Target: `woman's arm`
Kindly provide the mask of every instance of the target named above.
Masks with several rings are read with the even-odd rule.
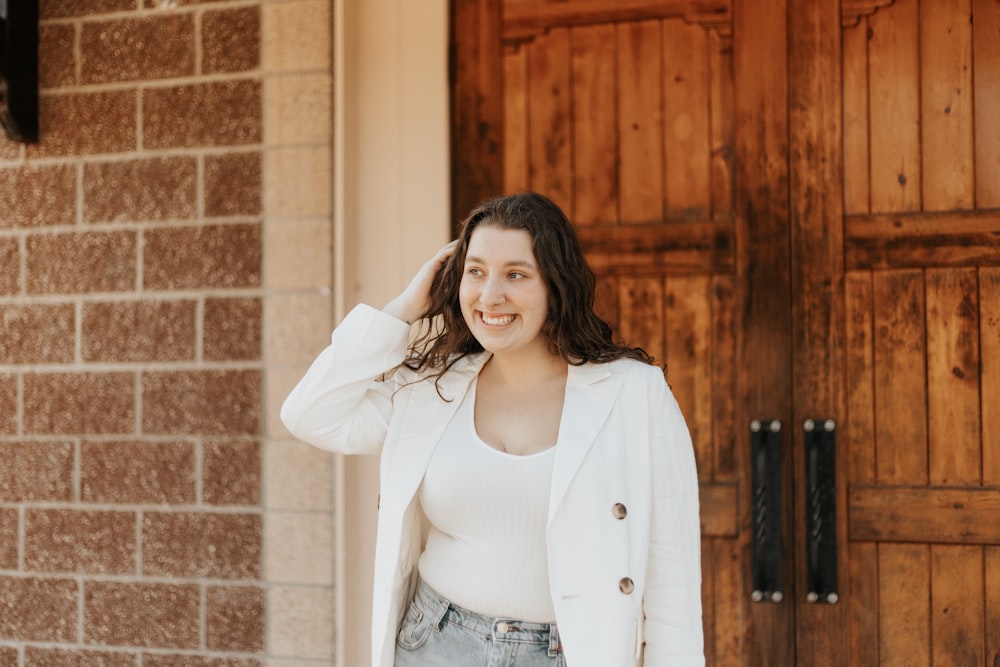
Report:
[[[644,667],[704,667],[701,595],[700,524],[697,474],[692,442],[678,404],[664,381],[658,379],[651,388],[650,405],[653,503],[648,578],[643,602],[645,615],[645,650]]]
[[[375,454],[380,450],[392,412],[392,394],[397,384],[391,379],[380,382],[377,378],[402,362],[406,354],[409,325],[393,316],[366,305],[356,306],[333,333],[331,343],[314,361],[306,373],[286,399],[281,410],[281,420],[294,436],[308,443],[324,449],[350,454]]]
[[[365,305],[356,306],[333,333],[331,344],[320,354],[284,402],[280,415],[282,421],[296,438],[322,448],[348,454],[374,454],[380,451],[392,412],[392,395],[397,383],[376,379],[400,364],[406,357],[410,324],[422,318],[427,310],[434,278],[454,251],[457,242],[453,241],[439,249],[418,271],[403,291],[380,311]]]

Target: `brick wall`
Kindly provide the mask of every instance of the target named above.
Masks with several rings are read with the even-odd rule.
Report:
[[[264,362],[264,69],[261,64],[264,2],[235,0],[40,0],[41,143],[26,147],[0,136],[0,667],[99,665],[154,667],[264,664],[268,590],[264,566],[263,448]]]

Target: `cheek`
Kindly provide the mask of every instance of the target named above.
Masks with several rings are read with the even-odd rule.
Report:
[[[470,300],[474,298],[472,287],[467,280],[463,279],[460,283],[458,293],[459,302],[463,311],[465,310]]]

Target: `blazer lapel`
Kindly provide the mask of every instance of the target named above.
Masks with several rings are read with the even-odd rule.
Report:
[[[404,426],[400,432],[392,462],[393,477],[399,484],[396,489],[406,499],[410,499],[418,487],[434,449],[468,391],[469,386],[489,357],[489,354],[478,354],[462,358],[444,374],[439,384],[441,393],[448,401],[442,400],[432,379],[425,380],[410,396],[406,411]]]
[[[620,381],[614,377],[605,364],[587,364],[582,366],[569,366],[563,411],[558,435],[549,504],[548,519],[550,523],[586,455],[594,443],[599,432],[609,415],[620,387]]]

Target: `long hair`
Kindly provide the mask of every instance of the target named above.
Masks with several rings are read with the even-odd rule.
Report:
[[[540,194],[528,192],[490,199],[477,206],[461,224],[457,248],[433,281],[427,317],[432,323],[411,345],[405,365],[414,370],[431,369],[433,375],[440,377],[462,356],[484,350],[465,323],[459,298],[459,289],[470,239],[474,231],[481,226],[493,226],[502,229],[527,231],[531,237],[534,256],[548,290],[547,317],[541,329],[550,351],[576,366],[590,362],[603,363],[626,357],[652,364],[653,360],[644,350],[613,341],[612,328],[594,312],[596,278],[584,258],[576,233],[562,210],[549,199]]]

